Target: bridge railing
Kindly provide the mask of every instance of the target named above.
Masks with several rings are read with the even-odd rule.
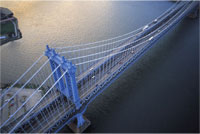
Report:
[[[165,17],[165,15],[166,15],[179,5],[180,5],[181,1],[176,1],[176,3],[172,5],[169,9],[164,12],[154,20],[151,22],[147,24],[146,25],[139,28],[128,33],[121,35],[111,38],[107,39],[94,42],[83,44],[73,45],[61,47],[54,47],[57,52],[60,53],[64,52],[66,53],[67,51],[71,51],[79,49],[88,48],[96,46],[100,46],[105,44],[109,45],[109,43],[113,42],[113,43],[117,42],[121,40],[129,39],[135,36],[140,33],[146,28],[150,27],[156,23],[156,22]],[[146,27],[147,26],[149,27]]]
[[[68,111],[72,106],[73,105],[70,100],[67,100],[58,90],[56,85],[57,85],[60,79],[64,79],[64,75],[65,75],[67,71],[62,73],[61,77],[55,82],[53,78],[53,73],[61,66],[58,66],[46,80],[50,82],[51,82],[52,86],[48,88],[45,92],[45,93],[34,105],[27,113],[23,115],[23,117],[19,119],[17,123],[10,131],[13,132],[38,132],[39,129],[44,129],[44,130],[50,127],[54,123],[61,117],[63,116],[63,110],[67,113]],[[62,108],[62,112],[61,110]]]
[[[48,121],[54,121],[58,120],[52,115],[63,113],[64,109],[66,113],[73,105],[70,100],[66,99],[57,89],[56,85],[58,82],[58,80],[55,82],[53,75],[60,66],[58,66],[52,73],[49,64],[49,59],[44,59],[42,55],[13,85],[1,94],[1,100],[7,96],[7,94],[16,88],[17,84],[21,83],[20,87],[14,92],[12,96],[1,105],[1,124],[0,129],[6,131],[4,132],[18,130],[25,132],[33,132],[45,126],[45,123],[47,128],[52,124]],[[138,39],[133,38],[128,41],[128,38],[124,40],[119,40],[113,43],[102,44],[99,46],[91,46],[87,48],[71,49],[67,51],[60,51],[60,54],[64,56],[74,64],[75,64],[77,68],[77,72],[76,77],[80,96],[85,96],[91,88],[97,86],[98,82],[106,79],[105,75],[111,75],[109,71],[115,67],[121,67],[125,63],[120,63],[125,57],[132,55],[136,55],[145,49],[144,48],[148,46],[148,42],[150,42],[157,38],[171,27],[176,23],[187,13],[185,10],[188,5],[184,5],[164,23],[160,26],[151,32],[144,36]],[[22,96],[24,91],[28,91],[30,88],[30,94],[27,99],[23,102],[19,104],[12,114],[7,118],[2,117],[8,110],[11,105],[13,100],[18,96]],[[39,68],[38,65],[41,60],[45,61]],[[67,72],[62,72],[62,75],[59,79],[63,78],[63,75]],[[58,119],[60,117],[63,115],[59,115]],[[67,53],[69,55],[64,55]],[[35,119],[31,117],[36,117]],[[62,112],[60,111],[62,108]]]
[[[32,67],[30,72],[25,74],[16,84],[14,84],[3,93],[1,97],[1,104],[2,104],[0,108],[1,114],[1,128],[18,119],[19,118],[31,108],[44,94],[48,88],[52,86],[52,81],[51,83],[50,78],[46,80],[51,73],[50,70],[49,60],[45,57],[45,61],[39,68],[37,64],[41,59]],[[34,70],[33,72],[31,71]]]
[[[77,65],[78,64],[82,62],[91,61],[95,59],[99,59],[100,57],[104,57],[108,55],[120,47],[123,47],[124,42],[136,40],[144,31],[150,28],[154,25],[160,20],[162,20],[164,16],[171,11],[176,7],[182,5],[178,2],[175,3],[177,4],[175,4],[165,12],[158,17],[155,23],[155,20],[150,23],[147,25],[145,26],[149,26],[147,28],[143,27],[136,30],[127,34],[118,37],[113,39],[112,38],[104,41],[103,42],[107,41],[106,42],[108,43],[102,43],[101,41],[92,43],[68,47],[65,47],[55,48],[58,53],[63,56],[67,59],[71,61],[72,63]],[[88,62],[87,65],[83,66],[84,65],[79,65],[79,67],[77,70],[76,76],[78,77],[81,74],[89,69],[91,69],[92,65],[96,63],[94,62]],[[62,48],[63,48],[62,51],[58,51]],[[121,39],[119,38],[124,37]],[[103,44],[98,44],[101,43]]]
[[[41,124],[44,123],[49,123],[50,118],[52,120],[55,113],[60,114],[59,109],[60,106],[65,107],[63,108],[68,109],[71,104],[72,106],[72,103],[63,96],[62,95],[58,90],[56,86],[55,86],[58,82],[63,77],[66,72],[62,72],[62,77],[60,77],[55,83],[53,75],[60,66],[60,65],[52,71],[48,68],[44,66],[47,64],[43,64],[41,71],[42,72],[38,71],[38,73],[34,76],[39,80],[44,77],[44,80],[41,81],[41,84],[36,87],[31,93],[25,101],[20,105],[17,108],[14,112],[9,118],[4,118],[6,119],[2,120],[1,129],[3,132],[7,132],[14,131],[19,125],[22,126],[15,131],[24,132],[30,132],[38,129],[33,125],[37,125],[38,128],[38,122],[40,127],[44,127],[45,126]],[[42,73],[45,69],[49,75],[47,76],[42,75]],[[6,104],[3,108],[4,108],[2,112],[6,112]],[[19,96],[21,90],[20,90],[16,92]],[[27,121],[23,126],[22,124],[27,120]],[[28,80],[28,84],[29,83],[33,82]],[[24,111],[25,106],[26,107],[26,111]]]
[[[40,65],[41,67],[41,63],[42,64],[48,59],[43,55],[41,55],[26,71],[11,85],[3,89],[2,90],[0,94],[0,98],[3,98],[6,94],[10,92],[13,87],[18,87],[18,88],[22,86],[22,84],[24,84],[28,78],[30,78],[38,69]]]
[[[154,38],[157,38],[162,31],[164,31],[171,25],[175,22],[181,17],[178,16],[182,14],[185,12],[183,12],[187,6],[186,4],[185,6],[183,6],[181,10],[180,10],[172,17],[168,20],[161,26],[156,30],[145,36],[137,40],[131,42],[125,43],[125,46],[121,46],[116,49],[117,51],[111,54],[96,58],[96,57],[92,60],[85,60],[84,62],[76,64],[76,65],[78,69],[80,65],[84,65],[83,66],[88,63],[92,63],[90,64],[94,65],[103,59],[104,60],[111,63],[107,64],[106,62],[99,64],[102,66],[100,67],[96,67],[99,69],[95,69],[94,66],[92,68],[89,72],[91,72],[90,73],[86,80],[84,80],[81,82],[79,83],[78,81],[78,86],[81,91],[81,93],[79,94],[86,93],[85,90],[89,90],[90,86],[97,85],[94,83],[98,83],[99,77],[97,76],[102,76],[102,74],[109,72],[110,66],[109,68],[109,64],[113,64],[112,65],[111,67],[117,63],[116,60],[120,61],[119,59],[125,56],[126,56],[126,53],[130,53],[135,54],[139,53],[142,48],[146,47],[145,44],[146,43],[150,41],[154,40]],[[132,50],[136,48],[139,48],[140,50],[134,51]],[[86,83],[83,81],[88,81],[89,84],[87,85],[83,84]],[[135,47],[134,43],[137,44]],[[80,79],[76,80],[79,81]],[[171,22],[172,24],[170,24]],[[88,66],[87,64],[86,66]],[[100,71],[100,75],[99,73]],[[122,49],[123,48],[125,49]],[[125,52],[125,55],[124,54]],[[106,67],[108,68],[105,68]]]

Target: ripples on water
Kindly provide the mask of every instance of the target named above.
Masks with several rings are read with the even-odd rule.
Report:
[[[128,69],[124,74],[90,105],[85,115],[91,120],[92,124],[85,132],[197,132],[198,128],[198,55],[199,20],[194,20],[186,19],[181,23],[177,27],[164,37],[146,54],[133,66]],[[1,2],[2,7],[7,7],[12,10],[19,21],[19,25],[23,35],[22,39],[7,44],[0,47],[1,51],[1,71],[3,83],[12,82],[15,80],[44,52],[46,43],[52,46],[63,46],[90,42],[105,39],[126,33],[136,29],[148,23],[159,15],[172,5],[172,2],[40,2]],[[61,132],[71,132],[66,126]]]
[[[0,47],[1,51],[1,63],[2,83],[13,82],[43,53],[45,49],[45,45],[48,44],[51,46],[65,46],[95,41],[109,38],[129,32],[138,28],[144,25],[166,10],[173,3],[167,2],[98,2],[56,2],[52,1],[46,2],[35,1],[10,2],[1,2],[1,5],[8,8],[12,10],[17,18],[18,18],[20,30],[22,31],[23,37],[22,39],[12,42],[6,44]]]

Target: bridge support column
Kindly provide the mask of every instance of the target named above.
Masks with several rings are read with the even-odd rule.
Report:
[[[76,109],[79,109],[81,107],[79,94],[78,91],[76,80],[75,75],[76,71],[76,67],[70,62],[69,61],[69,65],[68,68],[69,66],[68,70],[69,74],[70,82],[72,93],[73,101],[76,107]]]
[[[77,117],[77,127],[80,127],[84,124],[85,120],[83,119],[83,115],[82,114],[78,114]]]
[[[49,60],[52,72],[53,71],[54,71],[56,67],[56,66],[53,62],[52,60]],[[57,81],[58,77],[57,79],[57,75],[55,71],[53,74],[54,81]],[[60,85],[56,84],[57,87],[60,87],[58,86]]]
[[[75,119],[68,124],[68,126],[72,131],[76,133],[80,133],[87,129],[88,127],[89,125],[90,127],[91,122],[84,116],[80,113],[81,114],[77,114],[76,119]]]
[[[77,86],[76,79],[76,67],[72,63],[68,61],[63,57],[62,57],[56,53],[54,49],[50,49],[47,44],[47,50],[46,48],[45,54],[50,60],[50,65],[53,72],[54,70],[55,70],[55,73],[53,75],[55,83],[62,75],[62,72],[66,72],[66,75],[65,73],[64,78],[61,78],[56,85],[57,89],[63,94],[67,97],[68,101],[70,101],[75,104],[76,110],[80,110],[81,106],[81,102]],[[83,116],[82,113],[78,113],[74,116],[77,117],[67,125],[71,128],[71,130],[74,132],[82,132],[90,125],[90,121]],[[55,69],[57,68],[57,70],[56,71]]]
[[[72,94],[71,87],[69,84],[70,83],[70,79],[68,74],[64,74],[66,75],[63,77],[65,77],[66,85],[66,94],[67,98],[71,98]]]
[[[71,85],[72,92],[74,104],[75,104],[77,111],[81,106],[78,90],[75,76],[76,71],[76,67],[72,64],[70,63],[69,73]],[[85,117],[81,114],[83,113],[79,113],[76,115],[76,119],[74,120],[69,124],[68,125],[69,127],[73,132],[78,133],[82,132],[90,125],[90,121]]]

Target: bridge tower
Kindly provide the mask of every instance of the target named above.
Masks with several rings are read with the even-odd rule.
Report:
[[[75,65],[71,64],[73,63],[67,60],[63,57],[56,53],[54,49],[49,48],[49,47],[47,44],[45,54],[49,59],[50,64],[52,72],[58,67],[58,68],[53,74],[54,79],[55,83],[62,75],[62,72],[66,72],[63,79],[62,77],[58,82],[56,86],[59,91],[71,102],[75,105],[77,111],[80,111],[82,104],[79,102],[81,102],[78,91],[76,80],[76,69]],[[72,120],[68,125],[73,132],[82,132],[90,125],[90,121],[85,117],[84,117],[82,113],[78,113],[75,115],[75,119]]]

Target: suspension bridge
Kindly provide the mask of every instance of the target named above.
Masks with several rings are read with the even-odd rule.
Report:
[[[169,9],[146,25],[138,29],[116,37],[86,44],[81,44],[72,46],[51,48],[47,45],[44,53],[9,87],[2,90],[0,95],[1,97],[1,117],[0,128],[2,133],[12,133],[57,132],[67,124],[74,132],[82,132],[90,125],[90,121],[85,117],[83,115],[87,108],[87,106],[131,65],[148,50],[155,44],[155,42],[171,29],[186,16],[193,12],[197,13],[198,2],[190,1],[178,1],[172,5]],[[28,94],[27,96],[10,111],[14,101],[17,101],[18,96],[23,96],[24,94]]]

